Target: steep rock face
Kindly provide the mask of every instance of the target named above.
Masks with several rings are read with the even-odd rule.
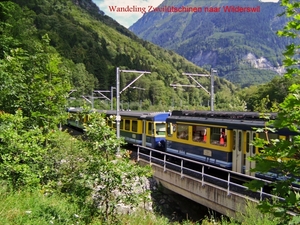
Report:
[[[251,80],[258,83],[267,82],[275,76],[285,71],[281,68],[282,60],[282,53],[285,47],[290,42],[286,39],[277,37],[276,32],[280,29],[282,29],[286,21],[285,17],[278,17],[284,10],[279,3],[264,3],[257,0],[216,0],[212,1],[196,0],[165,0],[158,8],[158,10],[147,13],[138,21],[129,28],[133,32],[143,39],[150,41],[163,47],[175,51],[194,63],[207,69],[211,67],[218,69],[219,75],[225,77],[231,81],[244,86],[252,84],[248,79],[251,75]],[[201,8],[202,12],[179,12],[172,11],[172,7],[187,7],[194,7]],[[235,79],[234,72],[239,71],[239,79]],[[172,12],[167,12],[169,8]]]
[[[268,69],[275,72],[279,74],[283,74],[285,71],[284,67],[279,65],[280,64],[275,65],[271,65],[273,64],[265,58],[264,57],[256,58],[254,54],[250,53],[249,53],[243,58],[252,65],[251,66],[255,67],[253,68],[262,69]]]

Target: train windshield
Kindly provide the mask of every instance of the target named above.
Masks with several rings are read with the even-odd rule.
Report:
[[[156,135],[163,136],[165,135],[165,123],[155,123],[155,125]]]

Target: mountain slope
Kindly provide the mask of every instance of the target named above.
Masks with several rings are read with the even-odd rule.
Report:
[[[162,10],[164,6],[185,7],[201,7],[202,12],[160,12],[158,11],[147,13],[138,21],[129,28],[132,31],[140,37],[166,48],[175,51],[197,65],[207,68],[211,66],[218,69],[220,75],[235,83],[245,86],[256,83],[267,82],[276,75],[283,72],[283,68],[280,67],[282,58],[282,52],[288,42],[286,39],[277,37],[276,31],[281,28],[285,22],[285,18],[276,16],[283,11],[279,3],[263,3],[256,0],[216,0],[212,1],[194,0],[166,0],[158,7]],[[246,7],[257,9],[258,8],[260,12],[225,12],[225,10],[232,9],[230,6],[243,8]],[[219,12],[204,12],[209,9],[219,9]]]
[[[83,63],[86,69],[98,79],[98,86],[89,88],[91,90],[95,89],[107,90],[116,85],[116,66],[125,69],[147,71],[151,71],[151,75],[146,75],[135,82],[135,86],[144,87],[145,91],[140,92],[136,90],[126,90],[122,96],[122,101],[131,102],[138,102],[143,100],[145,106],[150,105],[170,106],[174,102],[178,102],[182,101],[182,105],[199,105],[199,100],[207,102],[210,98],[202,89],[192,89],[184,90],[179,88],[175,90],[170,87],[170,83],[176,83],[187,84],[189,81],[186,76],[182,76],[182,72],[197,73],[209,73],[197,66],[171,51],[163,49],[149,42],[142,40],[110,18],[106,16],[89,0],[30,0],[26,1],[18,0],[13,1],[23,7],[27,7],[33,11],[33,20],[40,36],[48,34],[51,40],[51,45],[54,46],[61,55],[77,64]],[[236,87],[228,81],[216,77],[215,90],[217,92],[223,91],[230,94]],[[121,76],[121,88],[124,87],[136,77],[136,74],[127,74]],[[205,87],[209,87],[209,79],[202,78],[202,83]],[[230,102],[231,98],[224,100]]]

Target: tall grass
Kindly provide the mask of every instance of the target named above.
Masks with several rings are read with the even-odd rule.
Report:
[[[39,190],[28,192],[30,191],[7,192],[2,184],[0,191],[0,225],[30,225],[69,224],[83,224],[81,220],[81,214],[76,205],[68,202],[64,199],[57,195],[47,196],[43,195]]]

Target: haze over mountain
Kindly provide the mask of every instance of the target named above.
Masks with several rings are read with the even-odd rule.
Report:
[[[208,69],[211,67],[218,69],[219,76],[224,77],[229,80],[242,86],[246,86],[257,83],[267,82],[275,76],[282,73],[285,70],[281,67],[282,53],[288,43],[287,39],[276,36],[277,30],[282,29],[285,23],[286,18],[277,16],[285,10],[277,3],[264,3],[257,0],[216,0],[212,1],[196,0],[165,0],[156,11],[148,12],[139,20],[129,28],[132,31],[140,37],[167,49],[173,50],[197,65],[201,66]],[[201,8],[201,11],[193,12],[168,12],[171,7],[164,6],[172,6],[178,9],[183,6],[187,8],[192,7]],[[245,12],[240,12],[243,8]]]

